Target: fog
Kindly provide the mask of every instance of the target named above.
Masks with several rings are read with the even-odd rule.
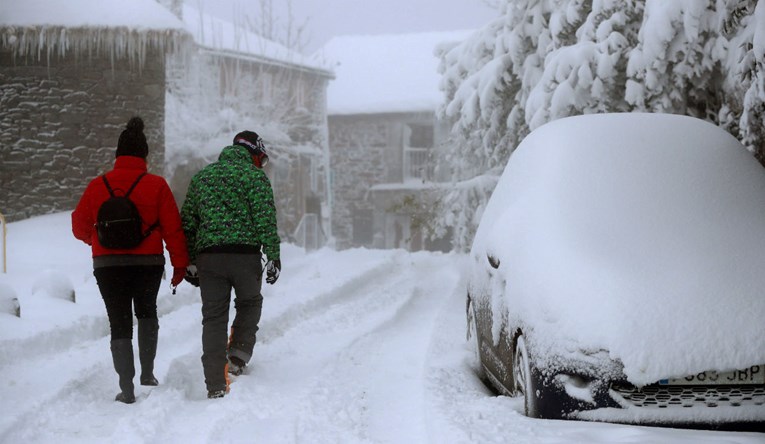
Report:
[[[306,24],[306,35],[304,52],[310,53],[318,49],[334,36],[352,34],[379,34],[432,31],[446,31],[479,28],[496,16],[497,12],[490,5],[490,0],[292,0],[293,22],[297,25]],[[269,0],[191,0],[190,4],[197,5],[205,11],[230,20],[236,17],[258,17],[261,5]],[[287,8],[288,0],[273,2],[274,13],[280,26],[284,27],[288,22],[289,13]]]

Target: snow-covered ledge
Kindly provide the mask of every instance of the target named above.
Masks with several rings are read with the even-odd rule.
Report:
[[[110,56],[113,62],[116,58],[127,59],[142,66],[148,50],[156,50],[161,53],[180,50],[189,36],[179,18],[154,0],[132,0],[128,2],[105,2],[101,0],[5,0],[0,5],[0,49],[10,50],[14,56],[49,60],[52,55],[63,56],[72,51],[77,57]]]
[[[78,57],[91,57],[95,55],[109,55],[112,60],[126,58],[133,64],[137,62],[140,68],[144,65],[147,52],[151,49],[163,53],[181,51],[190,40],[188,34],[177,30],[143,31],[126,27],[112,28],[67,28],[59,26],[31,26],[27,27],[4,27],[0,36],[0,44],[3,48],[11,50],[15,57],[30,57],[39,60],[44,58],[50,60],[51,55],[63,57],[70,50]]]

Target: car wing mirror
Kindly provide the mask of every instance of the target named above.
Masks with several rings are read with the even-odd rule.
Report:
[[[494,269],[498,269],[498,268],[500,264],[500,260],[494,256],[490,254],[487,254],[487,258],[489,263]]]

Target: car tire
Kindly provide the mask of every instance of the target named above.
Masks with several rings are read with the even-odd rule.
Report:
[[[516,393],[523,396],[524,406],[524,414],[529,417],[539,417],[539,413],[538,400],[536,392],[536,383],[533,371],[532,362],[527,349],[524,336],[521,334],[516,338],[513,356],[513,377]]]
[[[481,359],[481,347],[480,338],[477,332],[477,322],[474,305],[472,299],[468,298],[468,301],[466,311],[466,318],[467,328],[466,339],[468,347],[470,350],[470,358],[469,365],[475,370],[479,377],[483,377],[484,373],[483,365]]]

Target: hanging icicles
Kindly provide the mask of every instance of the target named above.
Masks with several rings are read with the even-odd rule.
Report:
[[[31,27],[9,27],[0,31],[0,45],[12,51],[14,57],[32,57],[41,61],[44,55],[49,65],[52,56],[64,57],[70,50],[77,56],[86,56],[90,58],[94,55],[103,55],[110,57],[113,67],[117,59],[128,59],[131,68],[137,66],[140,71],[143,67],[149,51],[157,51],[164,54],[188,51],[191,44],[191,37],[186,33],[175,29],[161,30],[136,30],[125,27],[105,28],[73,28],[41,26]]]

